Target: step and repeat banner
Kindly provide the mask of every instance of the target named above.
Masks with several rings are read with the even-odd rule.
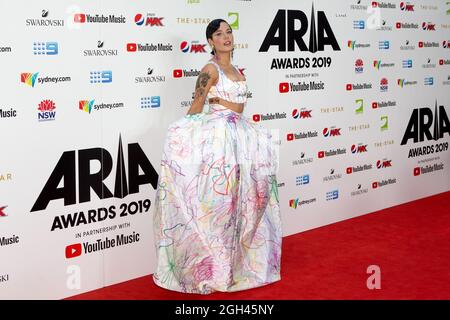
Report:
[[[0,105],[0,299],[63,298],[153,273],[155,261],[152,227],[152,216],[163,144],[168,124],[185,115],[192,101],[197,75],[211,55],[205,36],[206,25],[216,17],[230,22],[235,38],[234,63],[248,79],[249,91],[245,115],[272,130],[279,137],[280,157],[278,180],[284,235],[293,234],[449,190],[450,186],[450,3],[446,1],[294,1],[180,0],[158,1],[2,1],[0,9],[5,13],[0,21],[1,100]]]

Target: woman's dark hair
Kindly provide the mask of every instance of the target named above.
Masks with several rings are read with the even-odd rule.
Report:
[[[206,38],[208,39],[212,39],[212,37],[213,33],[219,29],[220,27],[221,22],[224,22],[228,24],[229,25],[227,21],[224,20],[219,18],[220,19],[215,19],[211,21],[208,25],[206,29]],[[213,55],[215,54],[214,51],[211,51],[212,56]]]

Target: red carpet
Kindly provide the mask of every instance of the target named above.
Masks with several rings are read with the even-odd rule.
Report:
[[[264,287],[233,293],[215,293],[207,296],[176,293],[162,289],[154,285],[150,275],[73,297],[69,299],[234,299],[429,299],[450,299],[450,192],[440,194],[326,226],[283,238],[282,265],[282,281]],[[365,284],[369,275],[366,268],[370,265],[378,265],[381,270],[381,289],[369,290]]]

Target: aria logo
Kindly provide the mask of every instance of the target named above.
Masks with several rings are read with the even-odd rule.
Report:
[[[78,150],[65,151],[61,156],[33,206],[30,212],[45,210],[50,202],[59,199],[63,199],[65,206],[91,201],[91,188],[100,199],[117,198],[124,199],[127,195],[138,193],[141,185],[145,185],[150,184],[155,190],[157,186],[158,174],[146,155],[138,143],[128,143],[128,157],[125,157],[123,149],[121,135],[119,139],[113,192],[106,186],[104,181],[111,174],[113,167],[113,159],[111,153],[107,150],[101,147]],[[94,167],[100,167],[97,172],[93,172],[93,162],[97,162]],[[128,166],[128,170],[126,170],[126,162]]]
[[[4,217],[8,216],[5,211],[5,208],[7,208],[7,206],[0,206],[0,218],[3,217]]]
[[[450,122],[443,104],[438,107],[436,100],[435,104],[434,115],[432,109],[427,107],[415,109],[413,111],[401,142],[401,145],[406,145],[411,138],[414,143],[421,142],[426,140],[433,141],[437,141],[443,138],[446,132],[450,137]]]
[[[271,46],[277,46],[279,52],[291,51],[295,51],[296,47],[302,51],[308,51],[312,53],[319,51],[324,51],[325,46],[331,46],[335,52],[341,50],[332,29],[323,10],[317,12],[317,27],[316,24],[316,16],[313,3],[309,22],[305,12],[298,10],[278,10],[258,52],[267,52]],[[306,44],[303,38],[309,28],[309,45]],[[295,29],[296,21],[300,21],[300,29]]]

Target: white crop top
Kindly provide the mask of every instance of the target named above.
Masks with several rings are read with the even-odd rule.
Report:
[[[219,75],[218,79],[217,84],[211,87],[207,95],[206,102],[210,98],[218,97],[233,103],[246,103],[247,99],[248,87],[245,80],[234,81],[228,78],[224,72],[218,64],[211,60],[206,64],[212,64],[216,66]]]

